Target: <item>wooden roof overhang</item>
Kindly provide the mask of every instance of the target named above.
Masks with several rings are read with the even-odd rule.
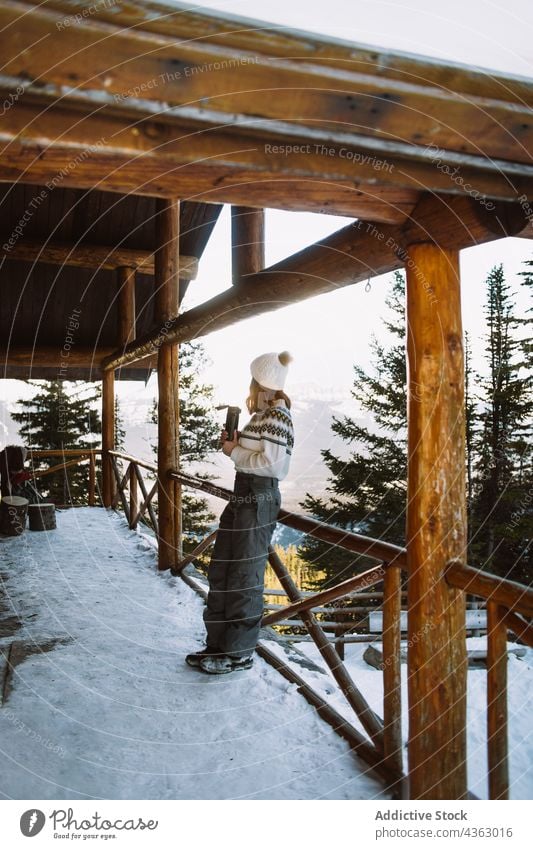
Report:
[[[149,332],[154,323],[154,251],[156,244],[156,199],[92,190],[55,188],[53,192],[20,182],[2,185],[0,192],[0,246],[4,246],[0,268],[0,349],[1,375],[8,378],[95,379],[101,376],[100,365],[102,358],[117,348],[121,281],[117,269],[135,269],[135,321],[137,334]],[[180,208],[180,294],[182,298],[190,281],[196,277],[198,262],[220,212],[221,205],[186,202]],[[145,379],[156,363],[153,359],[121,371],[121,379]]]
[[[191,338],[226,324],[230,306],[232,321],[403,265],[405,245],[414,240],[432,240],[458,248],[506,235],[531,235],[529,198],[533,198],[533,86],[531,81],[325,38],[236,17],[194,12],[181,5],[134,1],[123,5],[94,4],[86,15],[80,3],[59,0],[37,3],[0,0],[0,19],[6,46],[0,89],[6,105],[0,128],[0,180],[55,188],[115,192],[126,196],[177,197],[189,203],[242,205],[328,213],[360,219],[357,228],[347,229],[283,262],[178,318],[166,341]],[[154,329],[140,327],[140,340],[105,360],[106,368],[132,363],[154,351]]]
[[[27,3],[1,0],[0,21],[6,45],[0,86],[3,96],[17,100],[4,114],[0,139],[4,142],[0,178],[43,183],[69,164],[60,184],[267,207],[321,211],[391,223],[405,219],[421,191],[465,193],[442,167],[459,168],[461,177],[487,196],[512,201],[532,188],[533,88],[527,80],[355,45],[239,18],[189,11],[183,5],[133,1],[123,5],[94,4],[89,15],[73,20],[84,4],[66,0]],[[281,145],[300,146],[294,153],[274,150]],[[435,166],[435,149],[441,150],[441,167]],[[91,156],[79,157],[89,147]]]

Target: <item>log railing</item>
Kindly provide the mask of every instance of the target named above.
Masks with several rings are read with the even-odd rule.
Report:
[[[533,628],[529,620],[533,617],[533,590],[515,582],[475,569],[457,560],[452,560],[446,566],[446,580],[452,585],[482,598],[487,601],[487,720],[489,787],[489,798],[502,800],[509,799],[507,680],[507,639],[509,630],[526,645],[533,647]]]
[[[407,794],[402,760],[400,677],[400,652],[401,566],[405,566],[405,551],[400,547],[336,528],[308,517],[281,510],[278,517],[279,522],[330,544],[377,561],[376,565],[360,575],[351,578],[334,587],[309,595],[300,591],[278,554],[270,546],[268,560],[290,603],[268,614],[263,619],[263,627],[289,620],[299,620],[306,628],[331,674],[369,739],[344,719],[306,682],[261,640],[257,652],[288,679],[296,683],[302,693],[317,709],[321,716],[346,737],[356,752],[385,778],[390,788],[400,796]],[[383,719],[377,716],[354,681],[335,647],[330,640],[315,613],[316,608],[346,597],[357,598],[357,592],[366,592],[380,582],[384,582],[385,592],[384,609],[387,625],[384,634],[384,682]],[[228,500],[232,494],[229,490],[180,472],[172,471],[168,475],[185,486]],[[216,533],[212,533],[181,562],[179,572],[186,582],[205,595],[205,590],[198,581],[183,571],[184,566],[192,561],[214,541]]]
[[[326,603],[312,608],[313,612],[321,616],[321,625],[325,631],[334,633],[335,643],[368,642],[381,641],[382,627],[373,623],[371,614],[383,614],[384,592],[376,590],[368,593],[357,592],[353,598],[347,595],[346,599]],[[480,613],[486,614],[486,601],[466,601],[467,616],[470,611],[478,615],[475,621],[466,624],[467,635],[478,636],[486,633],[486,626],[479,618]],[[265,611],[288,611],[288,604],[274,602],[269,599],[285,596],[284,590],[265,588],[264,595],[267,600],[264,605]],[[274,623],[278,626],[301,630],[305,627],[284,617]],[[402,609],[402,633],[408,633],[404,617],[407,613],[407,593],[402,591],[401,595]],[[305,591],[301,594],[307,598],[313,595],[313,591]],[[288,639],[298,639],[300,635],[291,633]]]
[[[279,522],[330,544],[379,561],[378,565],[334,587],[305,596],[298,589],[275,551],[270,549],[269,561],[289,599],[289,604],[267,614],[263,620],[264,627],[298,617],[306,627],[333,676],[371,739],[373,748],[360,749],[361,756],[375,765],[379,763],[381,772],[394,782],[400,794],[407,795],[407,784],[402,775],[401,688],[400,648],[401,642],[401,573],[407,569],[405,549],[326,525],[311,518],[280,510]],[[533,617],[533,591],[523,586],[453,561],[448,566],[446,577],[449,583],[487,601],[488,625],[488,650],[487,655],[489,794],[490,799],[508,798],[507,711],[506,665],[507,661],[507,631],[511,630],[523,642],[533,646],[533,626],[522,616]],[[375,716],[352,680],[335,648],[329,641],[315,614],[316,608],[350,595],[357,598],[357,593],[374,586],[379,581],[383,581],[383,721]],[[170,472],[182,484],[228,500],[229,491],[181,473]],[[258,652],[268,659],[272,659],[259,646]],[[285,665],[278,659],[278,667],[282,672]],[[193,551],[188,558],[189,563],[196,555]],[[285,677],[291,678],[287,667]],[[206,549],[203,541],[198,548]]]
[[[158,519],[154,507],[153,500],[157,490],[157,466],[117,451],[108,451],[116,483],[116,490],[111,507],[116,508],[121,503],[131,529],[135,529],[142,518],[148,513],[153,530],[158,534]],[[142,473],[142,469],[153,473],[156,477],[154,482],[147,486]],[[126,469],[121,473],[117,460],[125,461]],[[141,489],[142,499],[139,503],[138,489]]]
[[[29,451],[27,459],[32,463],[31,474],[32,472],[32,480],[43,477],[80,464],[88,460],[89,464],[88,469],[89,473],[88,486],[88,502],[89,506],[95,506],[96,500],[96,456],[101,453],[101,449],[88,449],[33,449]],[[54,465],[45,469],[34,469],[32,460],[46,457],[62,458],[63,462]]]
[[[264,627],[291,622],[305,627],[349,705],[365,731],[367,737],[337,711],[261,639],[257,652],[298,688],[324,719],[351,743],[352,748],[384,778],[397,795],[404,798],[408,797],[408,780],[403,772],[401,717],[401,649],[402,572],[407,570],[406,552],[403,548],[325,524],[310,517],[296,514],[282,509],[278,517],[279,522],[332,545],[376,561],[376,565],[336,586],[312,593],[302,593],[296,585],[280,557],[273,548],[269,548],[269,562],[288,600],[284,606],[270,605],[262,622]],[[447,565],[446,578],[449,584],[487,601],[487,659],[489,799],[506,799],[509,793],[507,729],[507,636],[509,630],[526,645],[533,646],[533,590],[453,560]],[[317,615],[339,599],[362,600],[369,597],[371,589],[381,582],[382,588],[383,632],[383,719],[376,715],[355,683]],[[121,501],[130,526],[134,527],[147,510],[157,533],[157,521],[152,503],[156,484],[148,492],[140,469],[146,469],[157,475],[157,466],[118,452],[109,452],[117,483],[115,506]],[[185,569],[212,545],[216,537],[214,530],[182,559],[174,572],[205,598],[205,584]],[[184,486],[227,500],[231,497],[231,490],[171,469],[167,475]],[[144,500],[139,504],[136,492],[138,482]],[[127,464],[123,471],[119,470],[118,459]]]

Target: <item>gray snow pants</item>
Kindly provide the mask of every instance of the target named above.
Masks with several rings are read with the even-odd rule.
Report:
[[[222,514],[208,573],[209,591],[204,617],[207,634],[206,644],[213,651],[238,657],[248,655],[254,651],[258,640],[263,608],[264,573],[270,544],[281,502],[278,479],[237,472],[233,494]]]

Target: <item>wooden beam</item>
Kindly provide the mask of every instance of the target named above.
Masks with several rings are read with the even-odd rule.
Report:
[[[94,461],[94,455],[83,454],[76,458],[50,467],[46,469],[32,470],[32,479],[43,477],[55,473],[59,471],[79,464],[92,457]]]
[[[172,573],[177,576],[181,574],[182,570],[188,565],[192,563],[199,558],[202,553],[212,545],[214,544],[219,529],[217,528],[209,534],[190,552],[184,557],[180,558],[179,565]]]
[[[422,190],[462,196],[470,192],[476,197],[514,201],[521,196],[533,197],[533,166],[472,157],[464,161],[460,154],[421,151],[417,158],[407,157],[412,145],[399,156],[385,150],[375,151],[364,138],[357,141],[352,134],[332,141],[330,129],[307,138],[302,126],[286,125],[274,136],[270,126],[252,132],[246,119],[236,137],[234,125],[206,124],[203,120],[193,133],[189,122],[180,123],[163,113],[156,116],[133,110],[114,116],[112,108],[102,114],[102,103],[90,99],[69,109],[54,88],[52,96],[43,99],[42,88],[34,104],[31,95],[4,114],[0,131],[0,180],[63,187],[88,188],[165,197],[180,190],[187,200],[328,213],[391,223],[401,222],[409,214]],[[10,80],[4,88],[0,79],[0,97],[7,99],[11,91],[25,81]],[[39,155],[44,145],[47,151],[45,162]],[[81,122],[80,109],[90,114]],[[322,147],[334,153],[321,154]]]
[[[124,347],[129,343],[133,342],[136,336],[136,320],[135,287],[136,272],[135,268],[122,266],[117,269],[117,280],[119,292],[118,297],[118,339],[119,345]]]
[[[299,616],[304,612],[309,611],[319,606],[343,597],[362,588],[370,587],[384,580],[386,570],[384,566],[376,566],[333,587],[313,594],[313,595],[299,598],[288,605],[282,607],[276,611],[265,616],[262,621],[262,627],[275,625],[283,620]]]
[[[111,508],[115,489],[113,469],[110,456],[106,452],[114,449],[115,429],[115,406],[114,371],[110,370],[104,373],[102,377],[102,476],[103,502],[105,508]]]
[[[231,210],[232,262],[232,282],[237,285],[244,277],[261,271],[265,266],[265,214],[264,210],[240,206],[232,206]]]
[[[508,87],[487,84],[485,74],[456,66],[448,74],[448,84],[436,86],[420,75],[378,74],[374,69],[389,61],[391,53],[374,50],[374,61],[363,67],[349,55],[342,62],[327,60],[331,42],[303,32],[300,37],[305,45],[312,39],[316,46],[295,60],[274,41],[254,35],[255,26],[242,33],[240,47],[228,46],[227,37],[217,32],[215,16],[195,15],[202,34],[196,38],[176,37],[176,31],[189,29],[180,19],[186,10],[167,6],[159,25],[146,26],[146,6],[138,4],[134,26],[123,25],[124,13],[110,15],[98,9],[79,23],[72,19],[65,38],[62,10],[3,0],[0,4],[0,26],[17,34],[8,44],[2,74],[38,81],[41,89],[48,87],[64,101],[96,92],[92,105],[100,107],[107,96],[110,109],[128,111],[140,100],[143,111],[157,115],[173,110],[185,112],[184,101],[204,116],[214,113],[213,126],[242,116],[248,124],[260,119],[274,127],[279,121],[294,124],[294,98],[298,99],[298,128],[317,125],[333,133],[341,127],[374,140],[402,140],[407,147],[415,148],[431,144],[444,149],[466,152],[478,156],[527,162],[533,143],[533,131],[529,111],[533,103],[532,86],[507,77]],[[269,26],[261,23],[260,30],[269,33]],[[112,74],[109,69],[110,51],[113,56]],[[257,91],[262,93],[258,111]],[[321,53],[319,61],[315,59],[317,48]]]
[[[63,341],[57,346],[27,346],[11,347],[7,349],[0,349],[0,363],[2,368],[13,366],[26,367],[30,372],[40,367],[55,368],[59,369]],[[76,346],[71,349],[69,359],[69,368],[80,367],[90,369],[94,378],[98,378],[102,375],[100,365],[102,358],[112,356],[116,351],[116,347],[104,346],[95,348],[95,347]],[[157,368],[157,354],[153,353],[139,362],[124,366],[126,369],[130,367],[143,368]]]
[[[503,614],[503,620],[509,630],[511,630],[518,640],[533,649],[533,626],[528,623],[521,617],[515,613],[507,610]]]
[[[341,691],[354,711],[366,731],[378,749],[382,750],[382,722],[370,707],[350,676],[334,648],[327,638],[320,624],[308,609],[300,613],[303,623],[308,631]],[[295,602],[301,600],[301,593],[284,564],[273,548],[269,546],[269,562],[271,566],[291,601]]]
[[[178,480],[169,478],[170,469],[179,468],[180,462],[180,423],[179,370],[179,346],[176,344],[174,357],[175,361],[175,371],[176,375],[175,380],[174,390],[175,441],[174,445],[175,459],[176,466],[171,466],[167,471],[167,476],[170,486],[173,486],[174,520],[174,541],[176,552],[174,563],[171,568],[178,567],[183,557],[183,528],[182,505],[182,489],[181,484]]]
[[[96,455],[102,452],[102,449],[86,448],[81,449],[31,449],[28,451],[27,460],[30,461],[38,457],[59,457],[81,455]]]
[[[88,503],[90,507],[95,505],[96,476],[96,469],[95,454],[91,452],[90,456],[89,475]]]
[[[442,239],[446,247],[458,249],[497,238],[484,216],[480,216],[479,205],[470,198],[461,197],[452,199],[424,198],[413,212],[413,216],[402,226],[379,225],[372,222],[357,221],[282,261],[247,278],[246,287],[233,287],[166,324],[166,331],[163,337],[159,328],[138,339],[136,343],[102,361],[102,368],[118,367],[154,352],[160,344],[189,341],[254,316],[348,285],[403,267],[408,260],[406,246],[415,242]],[[517,214],[520,224],[513,223],[514,236],[531,226],[520,206]],[[491,227],[500,226],[490,218]]]
[[[266,208],[319,212],[393,223],[404,221],[418,199],[425,175],[419,173],[410,188],[376,184],[375,171],[368,168],[368,180],[362,180],[365,169],[337,168],[324,164],[325,158],[298,154],[278,160],[264,151],[264,144],[255,137],[232,137],[231,133],[213,130],[208,133],[193,133],[187,128],[177,131],[147,119],[105,117],[91,106],[91,117],[80,123],[79,108],[71,112],[60,106],[30,105],[29,100],[6,113],[0,125],[0,181],[55,186],[101,190],[157,197],[171,197],[180,194],[183,199],[217,204],[230,203]],[[12,82],[6,90],[0,89],[0,99],[10,96]],[[44,145],[47,150],[45,163],[39,155]],[[41,129],[37,138],[33,132],[38,125]],[[41,123],[45,114],[46,126]]]
[[[126,517],[128,517],[129,511],[125,489],[129,475],[129,466],[126,470],[122,477],[117,462],[116,458],[111,451],[108,455],[114,475],[114,482],[115,490],[112,501],[111,506],[115,510],[120,500]]]
[[[122,452],[116,451],[111,452],[115,457],[124,461],[128,463],[132,463],[136,466],[140,467],[152,472],[157,472],[157,465],[142,460]]]
[[[7,100],[16,91],[24,92],[3,116],[0,139],[6,143],[0,158],[0,179],[53,186],[99,187],[114,191],[279,208],[316,210],[393,223],[401,221],[412,208],[420,190],[512,200],[533,195],[533,171],[529,158],[533,137],[530,115],[533,87],[528,81],[476,72],[469,69],[317,38],[306,32],[286,37],[264,25],[244,28],[238,34],[218,29],[219,16],[193,14],[173,6],[151,17],[143,4],[112,14],[101,9],[64,27],[69,2],[62,8],[0,0],[0,26],[13,33],[6,52],[0,94]],[[108,70],[110,49],[114,58],[112,73]],[[294,97],[298,98],[298,117],[294,117]],[[178,34],[199,31],[197,38]],[[264,93],[258,111],[257,91]]]
[[[224,49],[234,57],[234,61],[219,69],[203,67],[203,72],[222,74],[245,63],[238,63],[242,51],[251,51],[252,57],[262,55],[308,62],[310,55],[320,62],[341,70],[348,68],[364,73],[370,73],[382,80],[423,81],[432,87],[490,98],[507,97],[510,102],[529,103],[531,88],[528,79],[503,73],[479,71],[460,63],[448,63],[431,58],[362,44],[283,26],[272,25],[265,21],[212,10],[200,13],[186,4],[156,0],[133,0],[121,8],[119,17],[115,7],[102,4],[90,15],[107,24],[116,24],[136,30],[141,29],[158,36],[165,36],[186,47],[222,45]],[[74,25],[71,0],[54,0],[54,8],[70,18],[60,31],[65,33]],[[200,70],[192,65],[188,73],[176,74],[174,80],[184,80],[200,74]],[[220,54],[212,58],[221,60]]]
[[[128,520],[130,529],[135,529],[137,524],[139,507],[138,498],[138,483],[137,472],[134,464],[130,464],[129,469],[129,509]]]
[[[426,192],[421,197],[408,219],[402,227],[402,245],[406,248],[411,244],[431,242],[445,248],[456,250],[511,236],[533,239],[533,219],[530,207],[521,203],[494,202],[494,209],[488,209],[473,198],[466,197],[432,196]]]
[[[463,556],[466,549],[466,511],[464,469],[464,371],[458,254],[431,244],[418,244],[410,247],[407,265],[408,447],[407,555],[408,563],[408,662],[410,799],[462,799],[467,797],[466,770],[466,686],[465,599],[463,591],[450,587],[443,576],[449,558]]]
[[[340,231],[279,263],[249,277],[245,287],[234,287],[167,323],[164,337],[159,331],[138,339],[136,343],[120,352],[120,356],[103,359],[102,368],[135,361],[139,355],[147,356],[155,350],[160,338],[163,345],[169,340],[181,342],[212,332],[258,314],[270,311],[367,278],[373,273],[384,273],[403,265],[392,249],[385,249],[379,240],[371,237],[356,225],[347,226]]]
[[[168,471],[176,467],[178,462],[177,449],[177,400],[179,384],[178,375],[178,345],[160,345],[158,355],[158,515],[159,570],[175,569],[178,561],[177,541],[181,534],[179,523],[179,505],[175,502],[179,493],[176,482],[168,477]],[[178,313],[179,289],[179,201],[158,200],[156,211],[156,231],[157,247],[155,255],[155,312],[163,335],[167,324]]]
[[[23,261],[98,269],[114,270],[123,267],[138,270],[142,275],[154,276],[154,256],[152,252],[122,248],[84,244],[73,245],[68,243],[44,242],[29,239],[19,240],[10,246],[10,235],[0,236],[0,242],[8,247],[5,254],[7,260]],[[195,279],[198,268],[198,261],[196,257],[182,256],[180,260],[180,274],[183,279]]]
[[[445,575],[448,582],[453,586],[464,590],[469,593],[494,602],[510,610],[533,618],[533,589],[518,583],[467,565],[459,559],[452,560],[447,564]]]
[[[277,521],[302,533],[336,546],[373,559],[402,567],[407,568],[405,549],[387,542],[370,538],[363,535],[340,529],[306,516],[289,512],[282,508],[278,514]],[[179,479],[183,486],[202,491],[227,501],[231,498],[232,491],[202,479],[180,472],[171,472],[172,477]],[[345,593],[350,591],[345,588]]]

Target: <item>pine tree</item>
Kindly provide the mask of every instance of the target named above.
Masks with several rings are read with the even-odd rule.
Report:
[[[531,457],[531,379],[533,354],[530,315],[518,319],[514,313],[514,300],[500,266],[492,270],[487,281],[487,376],[481,376],[472,368],[469,340],[465,345],[465,392],[467,505],[469,517],[469,562],[526,583],[532,580],[533,480]],[[308,512],[325,522],[404,545],[407,464],[406,421],[406,374],[404,316],[404,287],[402,275],[396,274],[387,304],[393,313],[383,324],[400,342],[387,349],[373,337],[372,346],[374,357],[373,375],[367,375],[360,367],[355,367],[356,378],[352,394],[364,411],[372,415],[373,427],[364,427],[348,417],[333,420],[332,430],[355,447],[347,461],[326,450],[322,453],[331,474],[328,490],[333,494],[327,503],[308,494],[301,505]],[[325,570],[328,581],[336,582],[368,567],[369,562],[315,540],[307,539],[298,552],[312,566]],[[525,274],[524,286],[533,287],[533,271]],[[525,327],[530,332],[520,339],[516,334],[516,329]]]
[[[525,334],[522,339],[522,353],[523,355],[522,364],[530,378],[533,372],[533,322],[532,318],[533,314],[533,304],[525,312],[524,316],[517,318],[517,325],[524,328]],[[528,295],[533,295],[533,260],[525,261],[526,271],[519,275],[524,278],[521,285],[525,288]],[[530,304],[533,302],[530,298]]]
[[[475,471],[475,493],[471,517],[472,531],[469,557],[476,565],[516,580],[531,580],[530,559],[524,552],[532,531],[531,517],[523,516],[515,523],[510,519],[524,490],[524,463],[530,455],[530,440],[529,419],[532,411],[529,376],[523,375],[523,345],[515,332],[519,322],[515,314],[514,296],[505,280],[503,266],[493,267],[487,279],[487,301],[485,311],[488,329],[486,351],[488,376],[478,375],[478,384],[482,390],[479,431],[477,435],[477,455]]]
[[[518,386],[519,398],[517,405],[520,411],[520,425],[515,434],[513,444],[514,468],[513,482],[508,494],[508,500],[510,512],[508,534],[510,530],[511,542],[509,553],[513,558],[513,572],[515,579],[529,585],[533,584],[533,391],[533,342],[532,329],[533,307],[530,300],[530,307],[516,316],[514,324],[520,334],[516,344],[517,359],[515,365],[516,373],[519,378]],[[529,296],[533,290],[533,261],[528,261],[522,284]]]
[[[214,410],[212,386],[201,382],[198,376],[206,365],[207,359],[202,343],[190,342],[179,345],[179,406],[180,466],[183,471],[191,470],[198,477],[208,479],[212,476],[191,469],[191,465],[207,460],[210,452],[215,448],[220,430],[217,417]],[[193,549],[200,539],[208,533],[216,517],[208,509],[207,501],[184,490],[182,496],[183,548],[185,553]],[[157,424],[157,401],[155,401],[149,415],[149,420]],[[158,446],[153,446],[155,453]]]
[[[465,424],[466,472],[466,483],[467,489],[466,493],[467,511],[469,516],[472,508],[474,493],[473,469],[474,459],[474,433],[476,426],[476,413],[475,400],[473,396],[473,386],[475,382],[475,378],[471,362],[471,349],[469,336],[468,332],[465,332]],[[470,537],[471,527],[469,522],[468,527]]]
[[[19,434],[26,447],[57,450],[94,447],[100,443],[101,425],[96,403],[100,395],[100,388],[93,383],[54,381],[27,381],[38,390],[31,399],[19,400],[18,405],[19,410],[11,414],[14,421],[19,424]],[[74,466],[39,479],[38,487],[41,494],[55,503],[86,503],[88,495],[87,466]],[[61,462],[61,458],[45,459],[41,466],[45,468]]]
[[[321,452],[331,475],[328,490],[333,494],[327,503],[307,493],[302,505],[305,511],[322,520],[340,527],[399,544],[404,544],[405,532],[407,430],[406,421],[405,294],[405,282],[402,274],[398,272],[393,277],[391,292],[386,302],[390,313],[384,324],[389,334],[397,341],[387,349],[374,335],[371,342],[373,357],[373,374],[368,374],[358,366],[354,366],[355,378],[352,395],[364,411],[372,415],[375,426],[371,429],[346,416],[333,419],[332,430],[354,448],[347,461],[337,457],[327,448]],[[327,545],[307,537],[299,550],[300,555],[317,570],[325,572],[328,580],[336,582],[369,567],[373,561]],[[322,577],[316,582],[325,585]]]
[[[118,398],[115,394],[114,426],[114,443],[116,451],[124,451],[125,445],[125,435],[126,435],[122,413],[122,409]]]

